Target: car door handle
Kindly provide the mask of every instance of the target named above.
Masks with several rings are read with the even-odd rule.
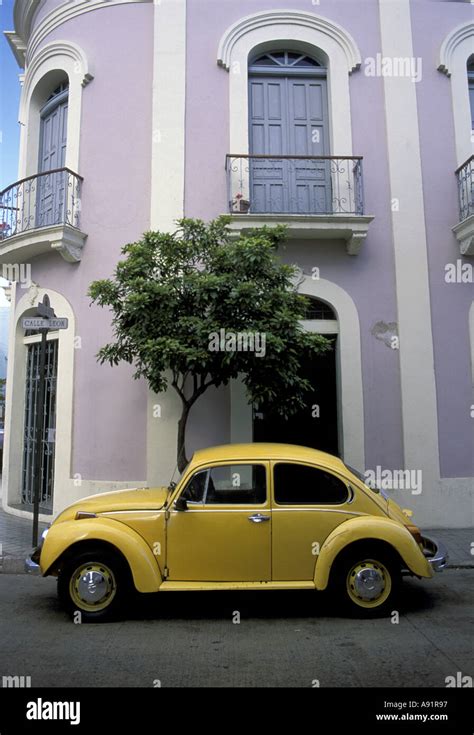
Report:
[[[257,513],[247,517],[250,521],[255,523],[259,523],[270,520],[270,516],[266,516],[259,513]]]

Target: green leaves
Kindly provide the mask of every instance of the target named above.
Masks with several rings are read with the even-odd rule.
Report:
[[[125,258],[117,265],[113,278],[93,282],[88,292],[94,304],[112,309],[114,341],[102,347],[97,356],[100,362],[116,365],[121,361],[135,364],[135,378],[144,377],[156,393],[166,389],[165,371],[170,370],[175,377],[173,384],[188,409],[209,385],[226,385],[230,379],[242,373],[250,400],[258,404],[272,402],[277,412],[287,415],[303,404],[308,385],[299,376],[299,366],[307,355],[314,357],[332,348],[327,338],[304,331],[300,324],[305,312],[305,299],[294,290],[295,268],[281,263],[277,251],[284,241],[285,231],[283,227],[254,229],[247,237],[231,238],[227,218],[221,217],[207,224],[199,220],[181,219],[175,233],[147,232],[140,241],[125,245],[122,251]],[[212,334],[220,336],[214,339],[214,349],[210,346]]]

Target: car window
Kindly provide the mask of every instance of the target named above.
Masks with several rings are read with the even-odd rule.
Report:
[[[185,500],[192,503],[203,503],[205,491],[207,483],[208,471],[206,470],[201,470],[194,474],[187,484],[181,496]]]
[[[276,503],[296,505],[307,504],[340,504],[348,500],[348,490],[346,484],[330,473],[317,468],[299,464],[279,463],[274,467],[274,490]]]
[[[205,500],[205,505],[226,504],[263,504],[266,500],[266,474],[265,467],[261,465],[245,464],[220,466],[211,468]]]

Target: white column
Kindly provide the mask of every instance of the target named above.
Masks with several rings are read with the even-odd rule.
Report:
[[[184,166],[185,144],[185,86],[186,64],[186,0],[155,0],[154,19],[153,119],[151,193],[151,229],[174,230],[174,221],[184,215]]]
[[[416,84],[408,77],[384,76],[384,85],[391,199],[397,199],[399,203],[398,211],[392,211],[393,245],[394,249],[400,344],[400,362],[404,456],[406,469],[423,470],[423,494],[419,497],[422,505],[432,506],[425,502],[431,491],[435,498],[439,478],[438,428],[427,250],[424,212],[423,189],[416,93]],[[383,58],[414,57],[409,0],[380,0],[380,20]]]
[[[152,157],[150,215],[150,229],[171,232],[175,229],[175,221],[184,216],[185,117],[186,43],[186,0],[155,0],[154,15],[154,41]],[[181,413],[181,403],[175,391],[170,387],[166,393],[157,395],[149,391],[147,417],[147,480],[150,485],[168,484],[176,465],[177,424]]]

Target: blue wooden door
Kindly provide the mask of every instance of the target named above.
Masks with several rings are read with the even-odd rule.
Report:
[[[43,114],[41,118],[39,174],[64,167],[66,158],[67,134],[68,105],[67,98],[55,106],[52,110]],[[39,177],[37,213],[37,226],[44,226],[62,223],[64,219],[64,213],[66,193],[65,172],[57,172]]]
[[[324,213],[330,211],[330,176],[327,162],[308,160],[307,156],[327,155],[329,149],[328,140],[326,79],[320,79],[270,76],[266,77],[250,77],[250,153],[265,156],[277,156],[272,158],[251,159],[250,172],[250,199],[252,212],[277,213]],[[302,159],[279,159],[278,155],[287,156],[302,156]]]
[[[265,156],[275,156],[287,154],[288,146],[286,79],[271,77],[269,79],[263,78],[252,79],[250,83],[250,153]],[[288,162],[277,158],[262,158],[260,159],[251,159],[250,176],[250,204],[252,212],[278,213],[288,211]]]

